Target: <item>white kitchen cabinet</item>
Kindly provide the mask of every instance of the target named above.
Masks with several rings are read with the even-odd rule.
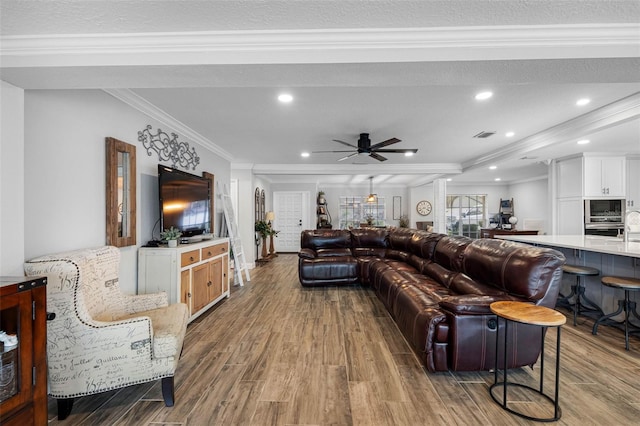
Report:
[[[640,210],[640,157],[627,158],[627,167],[626,171],[627,175],[627,194],[626,198],[627,202],[627,209],[632,208],[630,209]]]
[[[228,238],[216,238],[202,242],[180,245],[176,248],[160,247],[155,248],[143,247],[138,250],[138,293],[143,294],[148,293],[167,292],[170,303],[182,302],[187,304],[189,311],[189,321],[192,321],[224,298],[228,298],[230,294],[229,287],[228,267],[229,263],[229,245]]]
[[[584,156],[584,197],[612,198],[626,198],[625,184],[626,176],[625,172],[626,166],[626,159],[623,157],[596,157]]]
[[[582,235],[584,231],[583,202],[581,198],[566,198],[557,200],[557,207],[558,211],[557,218],[557,230],[554,232],[558,235]]]
[[[557,163],[557,198],[578,197],[582,196],[582,173],[583,168],[582,157],[578,157],[559,161]]]

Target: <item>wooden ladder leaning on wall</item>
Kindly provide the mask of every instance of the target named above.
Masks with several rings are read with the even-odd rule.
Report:
[[[243,270],[246,276],[246,280],[250,282],[250,273],[246,262],[241,240],[238,233],[232,201],[225,185],[218,181],[218,194],[222,202],[226,228],[230,242],[234,264],[234,284],[237,283],[241,286],[244,286],[242,274]]]

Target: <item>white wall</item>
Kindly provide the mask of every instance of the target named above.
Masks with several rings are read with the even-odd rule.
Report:
[[[0,209],[0,275],[7,276],[24,276],[23,266],[25,253],[24,248],[24,171],[24,91],[0,80]]]
[[[535,180],[509,185],[509,197],[514,199],[514,214],[518,219],[517,229],[522,229],[525,220],[537,220],[542,221],[543,227],[539,230],[541,234],[549,234],[551,229],[551,222],[548,216],[549,196],[548,192],[547,177]]]
[[[150,124],[155,132],[159,128],[168,133],[172,130],[100,90],[62,90],[58,91],[28,90],[25,94],[25,211],[24,252],[27,259],[45,254],[104,245],[106,240],[105,197],[105,137],[113,137],[136,146],[138,179],[137,198],[137,240],[139,246],[151,239],[154,225],[159,216],[157,192],[157,165],[159,161],[155,153],[150,157],[137,138],[138,132]],[[229,184],[231,167],[228,162],[201,146],[184,139],[179,139],[196,148],[201,163],[191,173],[200,175],[204,170],[213,173],[216,179]],[[121,248],[121,262],[120,281],[123,291],[134,294],[137,288],[137,246]],[[216,229],[219,229],[221,206],[216,200],[217,219]],[[160,231],[156,226],[154,235],[157,239]]]
[[[254,203],[255,188],[253,184],[253,177],[250,169],[232,169],[231,174],[232,178],[238,180],[238,210],[237,214],[238,218],[238,229],[248,267],[254,267],[255,258]]]
[[[435,214],[436,204],[434,198],[434,189],[433,184],[429,184],[416,187],[410,188],[410,197],[408,211],[410,222],[410,227],[415,228],[417,227],[416,222],[421,221],[430,221],[435,222],[434,218]],[[423,216],[418,214],[416,209],[417,203],[422,200],[429,201],[432,205],[432,211],[429,215]]]
[[[317,191],[321,190],[325,192],[325,196],[332,219],[332,224],[335,230],[339,227],[339,205],[341,196],[368,196],[370,189],[368,179],[365,183],[358,185],[324,185],[320,183],[314,193],[312,189],[311,210],[314,219],[310,223],[315,225],[316,199]],[[401,206],[402,214],[408,214],[408,196],[409,192],[407,188],[390,186],[378,185],[374,183],[373,188],[373,192],[379,197],[384,197],[385,201],[385,210],[386,224],[389,226],[399,226],[399,220],[393,220],[393,196],[401,196]]]

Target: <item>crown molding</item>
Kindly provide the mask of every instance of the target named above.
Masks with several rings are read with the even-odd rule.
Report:
[[[129,89],[103,89],[104,92],[112,96],[160,123],[167,126],[186,138],[204,147],[228,161],[231,161],[233,157],[230,153],[195,131],[188,126],[146,100]]]
[[[425,163],[421,164],[369,164],[365,165],[349,164],[255,164],[253,168],[254,174],[267,175],[328,175],[343,174],[347,175],[360,174],[414,174],[418,175],[431,174],[457,174],[461,173],[461,168],[460,164],[454,163]]]
[[[640,44],[640,24],[603,24],[453,27],[423,28],[333,29],[191,32],[170,33],[58,34],[7,36],[0,37],[0,55],[3,67],[102,66],[225,64],[336,63],[430,61],[524,59],[637,57]]]
[[[640,91],[627,97],[544,130],[499,149],[462,164],[463,170],[467,171],[486,166],[491,163],[519,157],[530,152],[555,144],[559,144],[574,139],[576,134],[589,134],[640,117]]]

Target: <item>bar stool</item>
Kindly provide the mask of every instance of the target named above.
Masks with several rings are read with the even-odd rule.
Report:
[[[631,313],[640,321],[640,317],[636,309],[636,302],[630,300],[630,291],[640,291],[640,279],[626,277],[604,276],[601,281],[605,285],[609,287],[623,289],[625,294],[624,299],[618,300],[618,307],[617,311],[599,318],[594,324],[592,332],[593,336],[597,334],[597,328],[600,323],[625,311],[624,329],[625,331],[625,349],[629,351],[629,334],[633,332],[639,332],[640,328],[629,322],[629,317]],[[636,329],[634,330],[629,330],[630,326]]]
[[[600,274],[600,271],[596,268],[586,266],[565,264],[563,267],[563,273],[577,276],[576,277],[576,284],[571,286],[571,293],[567,296],[563,298],[573,310],[573,325],[577,326],[577,317],[581,311],[593,311],[598,312],[602,315],[604,314],[597,304],[585,296],[585,287],[582,281],[582,277],[587,276],[596,276]],[[575,295],[575,300],[573,304],[569,303],[569,299]],[[585,301],[587,306],[581,302],[581,298]]]

